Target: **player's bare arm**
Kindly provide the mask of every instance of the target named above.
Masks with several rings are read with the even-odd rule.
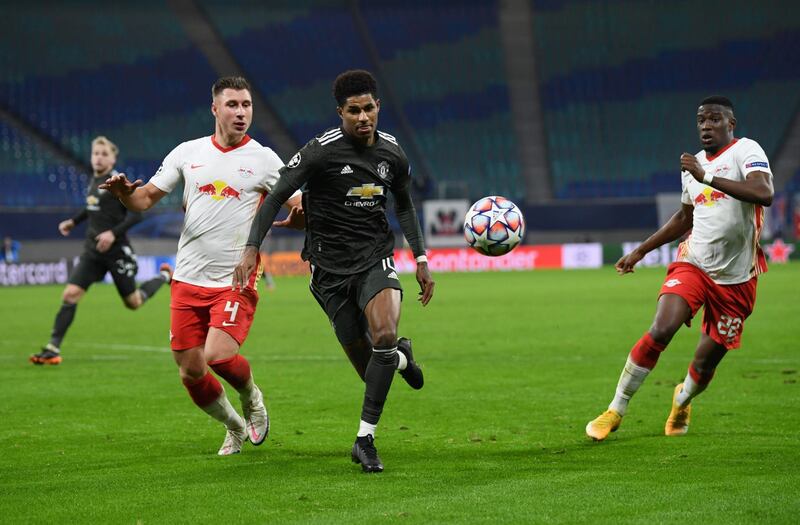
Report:
[[[97,187],[109,191],[117,197],[127,209],[134,211],[146,211],[156,204],[156,203],[167,194],[151,183],[144,185],[141,179],[132,182],[128,180],[124,173],[119,173],[112,176]]]
[[[692,228],[693,220],[693,205],[683,204],[681,208],[658,230],[630,253],[625,255],[615,264],[615,268],[618,274],[622,275],[634,272],[634,266],[649,252],[667,243],[677,240],[687,233]]]
[[[739,200],[768,207],[772,202],[774,191],[770,175],[764,172],[756,171],[748,174],[745,181],[736,181],[718,177],[712,177],[709,183],[705,181],[706,173],[696,157],[688,153],[683,153],[680,160],[681,170],[689,172],[696,180]]]

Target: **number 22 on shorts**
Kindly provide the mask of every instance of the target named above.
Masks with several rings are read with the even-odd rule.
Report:
[[[236,324],[235,319],[238,311],[239,305],[239,301],[227,301],[224,310],[226,312],[230,312],[230,316],[228,321],[223,321],[222,324],[224,326],[233,326]]]
[[[731,318],[730,316],[723,314],[717,324],[717,330],[720,335],[728,336],[727,337],[728,342],[733,341],[736,337],[742,326],[742,321],[740,317]]]

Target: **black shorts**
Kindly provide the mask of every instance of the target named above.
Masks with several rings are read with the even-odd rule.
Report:
[[[382,290],[389,288],[403,291],[395,269],[393,257],[388,257],[376,262],[372,267],[358,274],[346,275],[331,273],[312,265],[310,291],[326,313],[341,344],[349,344],[364,336],[367,332],[368,326],[364,310],[369,301]]]
[[[92,250],[86,250],[80,257],[78,265],[72,270],[68,282],[86,290],[94,283],[102,280],[107,272],[110,272],[115,285],[121,297],[126,297],[136,290],[136,278],[138,267],[135,254],[129,245],[113,246],[107,253],[102,253]]]

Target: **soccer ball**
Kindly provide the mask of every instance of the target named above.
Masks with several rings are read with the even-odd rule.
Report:
[[[468,245],[480,253],[492,257],[505,255],[514,249],[522,240],[525,230],[525,224],[523,216],[520,210],[512,201],[500,196],[488,196],[477,201],[470,207],[465,217],[463,231]]]

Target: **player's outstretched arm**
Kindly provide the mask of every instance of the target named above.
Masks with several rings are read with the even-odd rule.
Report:
[[[663,226],[630,253],[625,255],[615,264],[615,268],[618,274],[622,275],[634,272],[634,266],[649,252],[665,244],[676,240],[680,238],[692,228],[693,220],[693,206],[682,203],[682,206]]]
[[[756,171],[748,173],[745,181],[736,181],[714,176],[709,182],[705,181],[706,173],[695,156],[685,152],[681,156],[681,169],[688,172],[698,181],[723,192],[738,200],[767,207],[771,205],[774,194],[774,190],[771,177],[767,172]]]
[[[113,175],[97,187],[111,192],[121,201],[126,208],[133,211],[145,211],[149,209],[159,201],[166,193],[151,183],[142,186],[141,178],[133,182],[128,180],[123,172]]]

